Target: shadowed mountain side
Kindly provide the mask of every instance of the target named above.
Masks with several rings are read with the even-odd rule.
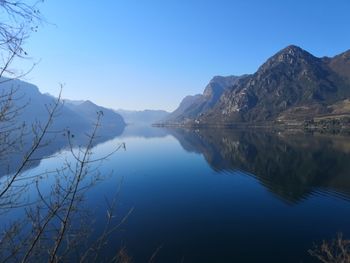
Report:
[[[350,146],[346,137],[337,136],[333,137],[307,134],[283,134],[243,132],[224,129],[217,130],[211,129],[192,130],[188,129],[169,129],[170,134],[177,138],[185,150],[202,154],[210,166],[217,171],[234,171],[241,170],[257,178],[264,186],[287,202],[295,203],[316,192],[320,189],[350,196],[350,177],[348,173],[350,169]]]
[[[68,129],[73,133],[78,134],[86,132],[90,129],[96,121],[97,117],[97,112],[103,112],[103,117],[101,121],[102,126],[114,129],[121,134],[125,126],[125,123],[122,117],[117,113],[112,110],[99,106],[89,101],[85,101],[81,103],[75,103],[68,101],[65,103],[61,103],[55,115],[54,120],[51,126],[51,130],[59,130]],[[13,108],[21,108],[13,121],[19,124],[24,122],[29,128],[34,123],[39,123],[43,124],[47,121],[48,115],[47,108],[51,108],[57,99],[52,96],[40,93],[39,89],[34,85],[20,80],[15,79],[0,83],[0,94],[5,94],[13,90],[15,91],[12,100]],[[2,80],[7,80],[9,79],[2,78]]]
[[[235,85],[243,78],[247,77],[249,75],[245,75],[241,76],[217,76],[213,77],[205,88],[203,94],[199,94],[185,97],[182,101],[177,109],[161,121],[167,123],[180,122],[184,122],[202,115],[215,106],[224,92],[230,89]]]
[[[97,105],[92,102],[88,100],[82,103],[78,104],[70,103],[66,103],[65,106],[73,111],[78,114],[81,118],[86,120],[92,126],[96,121],[97,116],[97,112],[102,112],[103,114],[101,120],[101,126],[105,129],[113,129],[117,132],[121,134],[126,126],[125,122],[122,116],[114,111],[110,109]]]
[[[165,118],[166,119],[161,120],[161,122],[176,122],[184,119],[188,116],[187,111],[191,108],[197,107],[199,105],[203,102],[203,95],[199,94],[195,94],[197,95],[190,95],[185,97],[180,103],[180,104],[177,109],[176,109]]]
[[[19,80],[10,80],[3,78],[0,81],[9,80],[0,84],[1,94],[7,94],[13,90],[14,94],[12,100],[13,109],[19,108],[18,113],[14,121],[18,124],[25,123],[29,129],[33,123],[40,123],[44,124],[48,118],[48,113],[47,108],[52,108],[56,100],[55,98],[49,95],[40,93],[39,89],[35,85]],[[69,127],[74,133],[88,129],[89,123],[77,113],[62,104],[58,108],[57,112],[55,115],[55,121],[52,123],[51,130],[62,130]],[[0,125],[6,125],[6,123],[0,123]]]

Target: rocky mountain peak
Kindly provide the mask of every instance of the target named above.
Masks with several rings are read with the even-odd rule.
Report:
[[[282,65],[291,66],[295,66],[309,64],[313,64],[317,61],[320,60],[311,54],[299,47],[294,45],[290,45],[277,53],[269,59],[261,66],[259,70],[266,70],[272,67],[274,67]]]
[[[277,53],[267,60],[258,70],[255,74],[257,76],[258,80],[268,78],[271,80],[279,80],[285,78],[301,78],[306,76],[309,78],[318,78],[325,74],[324,69],[322,63],[322,59],[316,57],[299,47],[294,45],[290,45]]]
[[[295,53],[299,53],[297,52],[301,53],[306,52],[305,50],[298,46],[291,44],[293,45],[290,45],[281,50],[280,52]]]
[[[288,46],[276,54],[280,56],[278,57],[284,57],[305,58],[310,58],[310,57],[314,58],[314,56],[310,54],[310,53],[299,47],[294,45],[290,45]]]

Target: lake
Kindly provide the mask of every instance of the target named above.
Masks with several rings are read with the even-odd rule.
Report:
[[[174,129],[128,126],[122,135],[100,143],[92,149],[97,158],[112,151],[121,143],[125,143],[126,149],[120,149],[98,167],[104,178],[87,191],[84,205],[94,216],[91,239],[96,238],[106,223],[106,200],[112,200],[118,191],[115,224],[132,210],[125,222],[108,237],[108,244],[103,253],[106,257],[115,253],[117,248],[124,247],[135,262],[147,262],[154,253],[156,262],[317,262],[308,254],[308,250],[325,239],[333,239],[339,231],[346,237],[350,237],[350,141],[348,137],[339,135],[309,134],[294,132],[268,132],[260,130],[200,129]],[[60,154],[43,160],[27,170],[25,174],[36,174],[61,165],[70,153],[64,151]],[[2,218],[0,223],[22,216],[24,212],[19,207]],[[43,185],[47,193],[52,181],[49,177]],[[28,189],[28,195],[34,195],[35,189]]]

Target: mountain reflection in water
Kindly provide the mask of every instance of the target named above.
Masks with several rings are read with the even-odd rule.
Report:
[[[348,219],[350,215],[350,177],[350,141],[348,137],[339,135],[310,134],[287,132],[269,132],[261,130],[195,129],[140,127],[130,125],[121,133],[106,134],[98,139],[92,152],[98,156],[105,156],[121,143],[126,142],[126,151],[118,151],[97,168],[104,177],[86,193],[83,205],[92,215],[91,240],[98,238],[99,231],[105,227],[106,217],[106,200],[113,200],[120,187],[115,221],[117,225],[132,208],[132,213],[120,229],[108,237],[107,248],[102,252],[105,258],[115,257],[116,248],[125,247],[135,263],[148,261],[153,252],[161,247],[154,262],[291,262],[315,262],[307,252],[314,244],[332,238],[341,231],[347,239],[350,233]],[[64,158],[59,158],[59,154],[35,163],[25,172],[29,175],[52,169],[70,157],[68,152]],[[9,220],[23,217],[24,209],[19,207],[0,219],[0,227],[6,226]],[[46,154],[53,154],[55,149],[63,152],[66,146],[57,141]],[[43,181],[42,191],[49,191],[53,181],[49,178]],[[35,196],[35,186],[27,190]],[[74,138],[78,144],[83,143],[79,138]]]
[[[180,129],[170,129],[169,131],[180,143],[186,151],[199,153],[203,155],[210,166],[217,171],[235,171],[239,170],[257,178],[262,184],[279,197],[288,202],[295,203],[307,198],[311,194],[335,194],[342,198],[350,197],[350,142],[348,137],[335,135],[318,135],[298,133],[276,133],[259,130],[248,131],[224,129],[202,129],[198,130]]]

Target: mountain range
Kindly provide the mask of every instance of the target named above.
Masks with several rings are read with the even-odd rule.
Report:
[[[127,124],[135,125],[140,126],[148,126],[152,124],[160,121],[168,117],[169,113],[169,112],[162,110],[151,110],[135,111],[119,109],[115,111],[122,116]]]
[[[271,123],[280,124],[295,124],[308,123],[314,125],[330,120],[334,123],[350,123],[350,50],[334,57],[316,57],[299,47],[292,45],[281,50],[270,58],[253,74],[240,76],[214,77],[209,83],[202,94],[185,97],[176,110],[163,120],[163,124],[200,125],[208,125],[217,124],[221,125]]]
[[[121,116],[112,110],[97,105],[89,101],[67,101],[63,100],[59,106],[52,123],[50,129],[56,131],[66,129],[68,129],[77,136],[81,134],[82,135],[91,130],[97,119],[97,112],[103,112],[103,116],[101,120],[101,133],[108,130],[109,133],[121,134],[126,124]],[[36,86],[27,82],[16,79],[11,80],[2,78],[2,80],[7,80],[1,82],[0,86],[2,94],[6,94],[13,90],[14,94],[12,100],[14,110],[15,108],[19,109],[14,121],[19,124],[24,122],[28,128],[37,123],[45,124],[48,118],[48,113],[47,108],[52,107],[57,99],[51,95],[41,93]]]

